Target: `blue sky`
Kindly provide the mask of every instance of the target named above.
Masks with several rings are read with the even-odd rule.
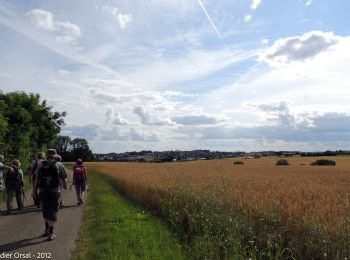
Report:
[[[349,1],[303,0],[220,0],[199,0],[99,1],[95,0],[63,1],[41,1],[0,1],[0,89],[5,92],[20,90],[40,93],[56,110],[69,112],[62,134],[86,138],[95,152],[103,152],[139,150],[202,149],[235,151],[272,150],[301,150],[310,151],[332,149],[350,149],[350,81],[349,68],[350,52]]]

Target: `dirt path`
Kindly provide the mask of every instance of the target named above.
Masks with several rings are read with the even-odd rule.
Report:
[[[22,211],[18,211],[14,210],[12,215],[4,215],[6,206],[3,202],[0,206],[1,213],[0,220],[0,259],[70,259],[70,254],[77,238],[82,217],[82,207],[76,205],[76,199],[75,192],[73,187],[72,191],[64,190],[63,195],[65,204],[64,208],[60,209],[58,217],[58,221],[55,226],[54,232],[58,237],[52,241],[48,241],[42,235],[44,231],[44,225],[41,210],[32,205],[33,203],[29,190],[26,194],[27,200]],[[68,175],[68,188],[71,184],[72,174]],[[13,207],[16,208],[16,202]]]

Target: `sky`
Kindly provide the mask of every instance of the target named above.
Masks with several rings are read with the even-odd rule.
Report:
[[[0,0],[0,88],[2,92],[21,91],[38,93],[57,111],[67,111],[67,116],[61,134],[87,139],[93,151],[99,153],[150,150],[182,150],[205,149],[224,151],[296,150],[301,151],[350,150],[350,15],[350,0],[167,0],[74,0],[13,0],[9,1]]]

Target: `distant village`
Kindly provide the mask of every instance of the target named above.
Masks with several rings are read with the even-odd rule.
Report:
[[[344,151],[340,150],[335,151],[315,152],[286,151],[273,151],[251,152],[243,152],[239,151],[233,152],[225,152],[217,151],[203,150],[181,151],[177,150],[175,151],[164,151],[160,152],[156,151],[148,151],[117,153],[98,154],[94,154],[95,158],[95,161],[137,162],[143,162],[158,163],[167,162],[203,160],[221,159],[228,158],[242,157],[248,159],[255,159],[260,158],[266,156],[279,156],[283,157],[298,156],[329,156],[346,155],[350,155],[350,151]]]

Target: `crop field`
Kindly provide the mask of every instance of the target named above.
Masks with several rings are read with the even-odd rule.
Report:
[[[169,226],[179,233],[188,247],[189,254],[196,258],[211,258],[264,259],[293,257],[299,259],[349,259],[350,253],[350,157],[322,158],[336,161],[336,166],[309,166],[314,161],[321,158],[310,157],[288,157],[289,166],[276,166],[277,157],[264,157],[257,159],[230,159],[206,161],[181,162],[157,164],[153,163],[88,163],[87,168],[111,176],[111,180],[126,197],[145,206],[168,222]],[[243,165],[232,164],[237,160],[243,161]]]

